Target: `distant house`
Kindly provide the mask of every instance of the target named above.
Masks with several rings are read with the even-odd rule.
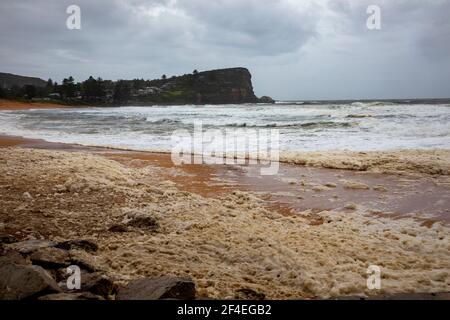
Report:
[[[161,89],[164,90],[170,90],[174,88],[175,86],[176,88],[176,84],[172,82],[168,82],[170,83],[167,83],[161,86]]]
[[[138,95],[141,96],[151,95],[158,94],[161,92],[161,89],[157,87],[144,87],[146,88],[139,89],[137,92]]]
[[[52,93],[48,95],[49,98],[54,99],[61,99],[61,95],[58,93]]]

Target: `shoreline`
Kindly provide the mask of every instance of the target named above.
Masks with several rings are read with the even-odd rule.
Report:
[[[99,245],[98,252],[81,256],[94,268],[103,272],[120,286],[141,277],[178,276],[189,277],[195,282],[199,297],[221,299],[249,298],[238,294],[243,290],[250,290],[269,299],[310,299],[407,294],[450,291],[450,245],[450,204],[448,178],[444,150],[425,151],[409,150],[390,153],[368,152],[341,152],[302,154],[280,164],[279,175],[260,178],[258,168],[220,165],[188,165],[175,168],[169,154],[85,146],[0,135],[0,232],[12,235],[18,240],[43,239],[58,242],[88,238]],[[373,264],[383,266],[383,290],[374,292],[366,288],[366,268]],[[156,228],[127,225],[129,219],[150,219]],[[79,251],[71,253],[78,259]]]
[[[426,148],[422,149],[418,148],[406,148],[402,149],[389,149],[373,151],[330,150],[322,151],[281,151],[278,161],[282,163],[312,167],[320,168],[350,170],[355,171],[389,174],[421,175],[421,174],[450,176],[450,148]],[[138,147],[127,147],[126,141],[123,145],[102,145],[102,140],[97,144],[90,142],[84,143],[60,142],[65,144],[81,146],[79,148],[102,148],[112,150],[117,150],[131,152],[145,152],[159,154],[170,154],[170,151],[162,150],[149,146],[148,148]],[[237,154],[234,159],[257,159],[256,155],[252,154]],[[32,138],[39,139],[39,135],[27,135]],[[26,109],[31,104],[26,104],[21,107]],[[165,145],[165,150],[171,147]],[[16,134],[21,135],[20,130]],[[197,157],[202,155],[191,155]]]
[[[439,199],[450,186],[450,150],[445,149],[425,150],[406,150],[357,152],[353,151],[310,152],[298,153],[285,158],[280,157],[278,174],[286,178],[279,178],[267,176],[263,180],[259,175],[260,165],[190,164],[178,166],[173,164],[170,152],[161,152],[99,146],[87,146],[79,144],[52,142],[41,139],[33,139],[15,136],[0,135],[0,148],[11,147],[19,147],[35,149],[84,152],[108,158],[127,166],[135,167],[138,162],[151,164],[182,173],[167,176],[170,180],[175,181],[183,189],[196,192],[204,196],[222,194],[231,191],[226,182],[219,188],[220,183],[215,183],[211,173],[225,181],[236,179],[234,187],[244,191],[249,191],[264,194],[275,194],[268,197],[276,203],[269,207],[290,216],[293,212],[305,210],[341,209],[361,202],[366,204],[370,201],[384,203],[386,199],[384,192],[393,192],[398,195],[399,204],[395,206],[373,206],[367,209],[371,214],[397,218],[410,213],[418,214],[418,220],[428,224],[440,221],[450,224],[450,210],[446,210],[446,204],[450,209],[450,196],[443,204]],[[304,191],[310,190],[315,193],[307,195],[306,202],[304,196],[296,191],[298,185]],[[344,197],[346,204],[335,199],[350,191],[355,195]],[[293,179],[296,175],[316,181],[307,183],[302,179]],[[312,198],[319,198],[327,204],[321,205]],[[422,189],[429,193],[436,193],[437,197],[427,196]],[[432,201],[441,202],[438,211]],[[301,199],[301,204],[292,200],[292,196]],[[190,178],[184,180],[183,174]],[[368,196],[370,188],[373,195]],[[420,202],[429,202],[425,206]],[[192,154],[193,159],[199,155]],[[383,214],[386,210],[391,213]],[[420,217],[422,212],[427,214]],[[209,178],[204,178],[205,173]]]
[[[31,139],[23,137],[0,135],[0,148],[11,147],[19,147],[35,149],[84,152],[112,159],[124,165],[134,167],[140,162],[151,164],[182,173],[167,176],[170,180],[175,181],[183,189],[196,192],[204,196],[215,195],[230,192],[231,188],[225,182],[222,186],[212,180],[219,177],[225,181],[234,181],[234,187],[240,190],[261,193],[274,202],[269,207],[289,216],[294,212],[310,209],[314,211],[328,209],[342,209],[348,206],[371,203],[379,203],[366,208],[371,214],[396,218],[415,213],[418,220],[431,225],[437,221],[450,224],[450,205],[450,198],[445,196],[446,189],[450,188],[450,150],[443,149],[433,150],[401,150],[378,152],[364,152],[342,151],[298,153],[288,158],[280,157],[279,172],[275,177],[268,176],[263,179],[258,175],[261,166],[241,165],[223,165],[191,164],[179,166],[173,164],[170,153],[109,147],[50,142],[42,139]],[[395,192],[397,200],[387,200],[385,192]],[[297,185],[304,191],[310,191],[314,194],[298,194]],[[379,205],[387,201],[391,202],[398,201],[397,205]],[[313,198],[318,198],[325,203],[321,206],[319,201]],[[432,201],[437,201],[441,205],[435,206]],[[292,179],[299,175],[304,179]],[[440,197],[447,199],[442,203]],[[296,202],[293,197],[302,200]]]
[[[0,111],[24,110],[35,109],[50,109],[75,108],[76,106],[65,105],[54,102],[28,102],[13,100],[0,99]]]
[[[290,151],[281,153],[277,162],[287,164],[319,168],[345,170],[386,174],[415,175],[425,174],[428,175],[438,175],[449,176],[450,183],[450,149],[443,148],[423,149],[412,149],[397,149],[378,151],[329,150],[323,151]],[[53,147],[60,146],[63,150],[65,146],[73,149],[92,149],[137,153],[145,153],[161,155],[171,155],[171,151],[137,149],[115,146],[93,145],[87,145],[78,143],[58,142],[53,142],[38,138],[30,138],[19,136],[0,134],[0,138],[10,142],[13,145],[18,144]],[[254,160],[257,158],[247,154],[243,156],[238,154],[233,160]],[[203,157],[202,154],[190,154],[191,157]],[[267,159],[260,159],[257,161],[267,161]]]
[[[228,299],[238,298],[238,292],[249,289],[270,299],[307,299],[386,294],[448,291],[450,263],[450,228],[438,220],[426,225],[406,215],[401,219],[365,213],[361,210],[296,210],[290,213],[265,204],[274,202],[284,205],[279,198],[266,199],[259,193],[237,188],[237,184],[223,178],[240,177],[243,186],[252,185],[253,176],[244,173],[238,168],[205,166],[185,168],[176,168],[153,155],[73,149],[48,149],[11,147],[0,149],[0,214],[3,232],[15,236],[18,240],[43,239],[59,242],[88,238],[98,244],[98,252],[82,255],[97,270],[101,270],[121,286],[136,278],[166,276],[188,276],[196,283],[198,297]],[[385,275],[382,291],[372,292],[366,288],[365,270],[369,264],[382,265]],[[340,171],[327,169],[309,168],[311,173],[304,171],[307,180],[326,174],[327,179]],[[301,193],[321,202],[327,198],[315,198],[326,191],[312,192],[313,185],[295,184],[295,188],[305,188]],[[126,221],[145,218],[153,221],[157,229],[128,225]],[[347,190],[359,197],[370,190]],[[279,181],[275,188],[279,189],[280,183],[291,185],[289,181]],[[379,193],[383,197],[396,192]],[[361,178],[367,174],[353,172]],[[76,250],[73,255],[82,254]]]
[[[260,166],[253,167],[246,165],[217,165],[195,164],[176,166],[172,162],[170,153],[132,150],[108,147],[49,142],[42,139],[32,139],[21,137],[0,135],[0,149],[12,147],[69,152],[80,152],[96,155],[113,160],[129,168],[141,168],[149,165],[171,170],[164,178],[173,182],[181,189],[207,197],[214,198],[237,190],[258,194],[264,199],[265,207],[286,216],[291,216],[308,209],[312,212],[311,219],[312,223],[322,223],[322,220],[316,221],[315,213],[325,210],[342,210],[346,211],[363,210],[373,217],[384,217],[392,219],[412,218],[423,225],[431,228],[435,223],[439,222],[450,226],[450,197],[446,195],[450,186],[450,177],[442,174],[443,170],[438,170],[438,174],[428,168],[436,163],[425,165],[420,164],[411,166],[418,171],[405,170],[403,163],[399,165],[400,170],[393,170],[391,166],[370,171],[365,163],[349,162],[348,158],[358,154],[366,156],[367,152],[327,152],[304,153],[300,159],[279,161],[281,178],[269,177],[262,179],[259,175]],[[403,152],[422,153],[426,156],[437,151],[403,150]],[[389,158],[393,153],[385,152]],[[300,175],[302,179],[292,179]],[[392,192],[395,196],[385,196]],[[381,152],[372,152],[379,156]],[[329,160],[331,155],[337,158]]]

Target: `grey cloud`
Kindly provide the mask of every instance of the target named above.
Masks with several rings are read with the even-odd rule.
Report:
[[[365,10],[368,6],[374,4],[380,6],[382,18],[382,29],[378,32],[374,34],[379,38],[375,39],[386,44],[395,43],[402,43],[411,50],[416,50],[431,59],[442,58],[448,57],[450,53],[450,21],[449,17],[450,9],[450,1],[446,0],[431,0],[427,1],[419,0],[361,0],[359,1],[347,0],[328,1],[328,7],[339,15],[339,19],[346,24],[345,32],[356,37],[367,37],[370,32],[364,26],[367,16]]]
[[[197,40],[221,47],[230,48],[234,50],[247,51],[254,55],[270,56],[295,51],[308,41],[312,37],[316,35],[316,25],[318,18],[317,8],[312,4],[307,7],[299,8],[290,2],[282,1],[257,0],[241,1],[237,0],[221,1],[210,1],[195,0],[182,2],[181,7],[203,27]]]
[[[257,93],[273,95],[278,98],[341,98],[396,95],[389,81],[394,78],[403,83],[398,88],[401,95],[446,95],[442,83],[450,82],[450,23],[448,17],[450,10],[450,0],[421,1],[417,0],[194,0],[101,0],[97,1],[79,0],[0,1],[0,71],[60,79],[70,74],[80,81],[91,75],[114,79],[138,77],[149,78],[158,77],[162,74],[177,74],[199,69],[238,66],[248,66],[253,73]],[[383,29],[374,33],[365,29],[366,9],[368,4],[379,4],[382,9]],[[82,30],[69,31],[65,26],[67,5],[77,3],[82,8]],[[410,77],[413,69],[414,75],[431,74],[432,83]]]

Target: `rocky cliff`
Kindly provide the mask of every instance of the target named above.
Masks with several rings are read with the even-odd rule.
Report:
[[[202,72],[194,76],[194,79],[192,89],[197,91],[197,103],[220,103],[239,103],[256,102],[258,98],[254,95],[250,72],[245,68],[233,68],[231,69],[225,69]]]
[[[247,103],[258,102],[258,98],[254,95],[250,72],[245,68],[230,68],[201,72],[196,72],[177,77],[150,81],[142,94],[135,96],[133,100],[139,100],[142,102],[191,104],[218,104]]]

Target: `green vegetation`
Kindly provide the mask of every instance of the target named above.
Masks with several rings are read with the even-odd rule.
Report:
[[[175,85],[164,87],[168,82],[179,78],[173,77],[169,80],[164,74],[161,80],[146,80],[142,79],[110,81],[99,78],[90,77],[85,81],[76,83],[72,76],[65,78],[60,85],[49,78],[44,87],[38,87],[33,85],[15,86],[8,88],[0,88],[0,98],[4,98],[16,100],[32,100],[36,101],[43,100],[54,100],[68,104],[134,104],[181,103],[190,103],[196,93],[179,87],[172,89]]]
[[[60,103],[71,105],[138,105],[171,104],[232,103],[252,102],[256,101],[251,83],[251,76],[247,69],[241,68],[235,68],[200,72],[194,70],[192,74],[186,74],[177,77],[173,76],[169,78],[164,74],[160,79],[148,80],[141,79],[110,81],[90,76],[86,81],[78,82],[71,76],[64,78],[60,84],[50,79],[37,82],[35,78],[17,76],[25,85],[21,86],[17,85],[18,81],[13,75],[8,75],[7,80],[0,84],[0,97],[9,99],[33,101],[56,101]]]

